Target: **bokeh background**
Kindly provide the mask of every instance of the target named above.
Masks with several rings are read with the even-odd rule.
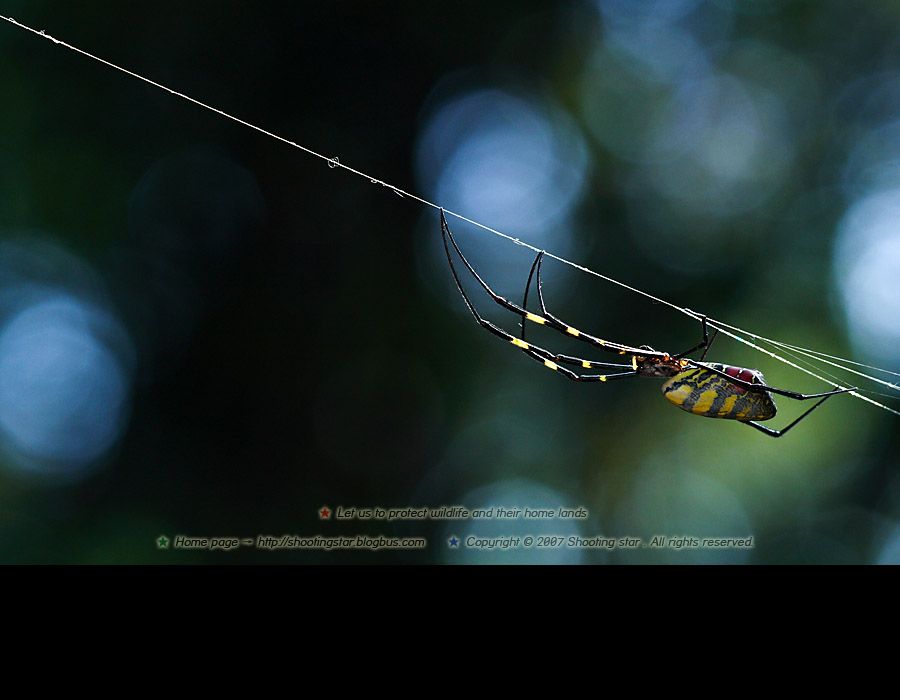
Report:
[[[783,439],[773,440],[736,423],[695,418],[667,404],[654,380],[636,378],[602,385],[573,385],[478,328],[461,302],[444,260],[436,211],[0,21],[0,561],[52,563],[845,563],[900,562],[899,419],[851,397],[835,397]],[[282,3],[1,0],[1,13],[445,207],[658,296],[767,336],[900,372],[900,6],[889,0],[852,3],[761,0],[534,0]],[[543,285],[552,310],[574,325],[619,342],[679,351],[699,341],[699,327],[680,313],[550,260]],[[447,537],[543,534],[595,536],[754,536],[754,549],[449,550]],[[425,536],[430,544],[422,551],[158,551],[159,535],[255,537],[260,534]],[[440,506],[586,507],[586,521],[320,522],[320,507]],[[506,296],[520,299],[533,253],[452,218],[449,223],[478,271]],[[807,392],[827,390],[821,382],[721,336],[708,359],[762,369],[771,385]],[[542,329],[531,330],[534,342],[572,353],[586,350]],[[482,312],[513,331],[517,323],[470,286]],[[803,407],[782,397],[773,427],[786,425]]]

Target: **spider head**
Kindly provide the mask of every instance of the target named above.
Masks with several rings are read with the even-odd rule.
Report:
[[[688,361],[682,359],[678,360],[666,357],[667,358],[633,356],[632,364],[638,375],[640,376],[660,378],[668,378],[673,377],[680,373],[689,365]]]

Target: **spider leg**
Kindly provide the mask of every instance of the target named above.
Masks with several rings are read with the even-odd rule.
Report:
[[[703,335],[703,340],[697,345],[688,350],[682,352],[674,356],[673,359],[680,359],[698,350],[703,349],[704,351],[700,359],[701,362],[705,357],[712,343],[718,335],[718,330],[717,328],[711,340],[709,337],[707,321],[707,316],[700,314],[701,323]],[[690,309],[685,309],[690,312],[693,313]]]
[[[556,361],[567,364],[578,365],[584,368],[597,368],[602,367],[607,368],[634,369],[634,365],[598,362],[581,358],[560,354],[556,354]],[[539,263],[545,251],[541,251],[536,258],[532,266],[527,280],[524,294],[522,307],[527,310],[527,301],[530,290],[532,279],[535,273],[537,267],[539,271]],[[527,325],[524,320],[520,322],[521,332],[520,338],[525,341],[526,329]],[[542,294],[539,287],[539,291],[542,311],[546,314],[546,308],[543,302]],[[538,271],[538,281],[540,284],[540,275]]]
[[[831,392],[826,395],[798,418],[781,430],[776,430],[752,421],[748,421],[744,423],[762,432],[770,437],[777,438],[782,436],[787,433],[790,429],[796,425],[830,397],[836,393],[842,392]]]
[[[532,274],[537,270],[537,291],[542,315],[551,322],[551,327],[561,328],[565,329],[567,334],[589,343],[596,347],[598,343],[607,344],[602,340],[581,332],[573,333],[571,327],[566,323],[549,312],[546,306],[543,295],[542,286],[542,262],[546,251],[540,251],[537,256],[532,266],[531,274],[529,276],[529,287]],[[640,352],[646,352],[649,348],[641,348]],[[528,291],[526,287],[526,300]],[[661,355],[665,353],[656,353]]]
[[[634,365],[597,362],[567,355],[557,354],[557,361],[569,364],[579,365],[585,368],[606,367],[628,369],[634,369]],[[527,309],[527,302],[532,280],[536,269],[538,270],[538,282],[540,285],[540,271],[539,264],[545,251],[541,251],[535,259],[530,271],[526,284],[523,300],[522,308]],[[520,339],[525,340],[527,324],[523,320],[520,324],[521,332]],[[549,315],[544,304],[541,290],[539,286],[540,300],[542,311],[545,315]]]
[[[626,345],[600,339],[580,331],[553,317],[544,317],[532,313],[499,295],[480,277],[464,255],[450,232],[443,210],[441,210],[441,224],[445,250],[451,267],[451,271],[460,290],[462,293],[462,285],[452,261],[447,241],[448,237],[453,247],[465,266],[481,286],[491,297],[493,301],[504,308],[517,314],[525,320],[542,325],[547,325],[557,331],[572,337],[580,338],[600,349],[611,352],[664,359],[668,357],[665,353]],[[473,307],[463,291],[464,298],[471,310]]]
[[[453,275],[459,291],[471,313],[479,324],[494,335],[511,343],[522,350],[526,354],[551,369],[557,371],[570,380],[578,382],[597,382],[637,375],[636,370],[630,365],[620,365],[608,363],[597,363],[566,355],[556,354],[518,338],[480,316],[463,288],[454,268],[445,237],[444,242]],[[601,375],[580,374],[560,366],[560,364],[578,364],[585,368],[598,367],[609,367],[628,370],[623,372]]]
[[[537,256],[532,266],[526,286],[523,307],[527,306],[527,299],[532,277],[537,270],[537,284],[538,296],[542,315],[549,320],[569,329],[569,325],[557,318],[547,310],[542,291],[542,263],[545,251],[540,251]],[[678,360],[700,349],[704,349],[702,360],[718,333],[717,328],[711,340],[709,335],[706,315],[700,315],[703,337],[702,341],[695,346],[672,357],[671,360]],[[582,333],[578,338],[593,344],[596,339]],[[665,353],[657,353],[645,347],[640,349],[647,355],[665,355]],[[522,326],[522,337],[524,340],[525,325],[523,321]]]
[[[522,308],[527,309],[527,301],[531,285],[531,283],[535,270],[545,251],[541,251],[535,259],[534,263],[532,265],[526,284],[523,300]],[[521,332],[521,339],[524,340],[526,332],[526,324],[524,319],[520,322]],[[543,304],[542,302],[542,311],[544,311]]]

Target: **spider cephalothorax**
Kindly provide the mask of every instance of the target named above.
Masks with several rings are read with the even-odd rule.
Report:
[[[627,377],[639,376],[668,379],[661,388],[667,399],[680,408],[696,415],[740,421],[772,437],[780,437],[833,395],[856,390],[838,387],[831,391],[813,394],[805,394],[767,386],[760,370],[704,362],[705,355],[716,336],[709,338],[707,316],[690,313],[701,322],[703,340],[695,346],[675,355],[654,350],[648,346],[637,347],[605,340],[586,333],[560,320],[547,310],[542,294],[541,271],[543,251],[538,254],[531,269],[522,306],[513,303],[495,293],[477,273],[462,253],[451,233],[441,209],[441,223],[444,246],[454,279],[465,303],[479,324],[494,335],[512,344],[547,367],[576,382],[602,382]],[[630,364],[599,362],[549,351],[525,340],[526,321],[543,325],[604,351],[632,357]],[[482,317],[470,300],[454,267],[448,240],[466,268],[497,304],[521,317],[521,336],[517,337]],[[772,393],[799,400],[821,399],[784,429],[776,430],[756,423],[776,416],[776,409]],[[528,292],[535,270],[541,315],[526,310]],[[611,373],[589,374],[576,372],[562,365],[576,366],[585,369],[612,369]],[[702,349],[703,353],[699,360],[688,360],[687,356]]]
[[[673,377],[684,371],[690,364],[689,360],[679,359],[674,359],[667,356],[663,358],[651,357],[633,356],[633,361],[632,365],[638,376],[661,378],[666,378]]]

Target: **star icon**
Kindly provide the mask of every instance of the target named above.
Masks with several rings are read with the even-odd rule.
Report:
[[[326,520],[330,518],[332,511],[327,508],[327,506],[323,506],[323,508],[318,511],[320,519]]]
[[[460,541],[455,535],[450,538],[449,537],[448,543],[451,548],[458,548]]]
[[[156,541],[158,548],[163,549],[168,548],[169,540],[162,534]]]

